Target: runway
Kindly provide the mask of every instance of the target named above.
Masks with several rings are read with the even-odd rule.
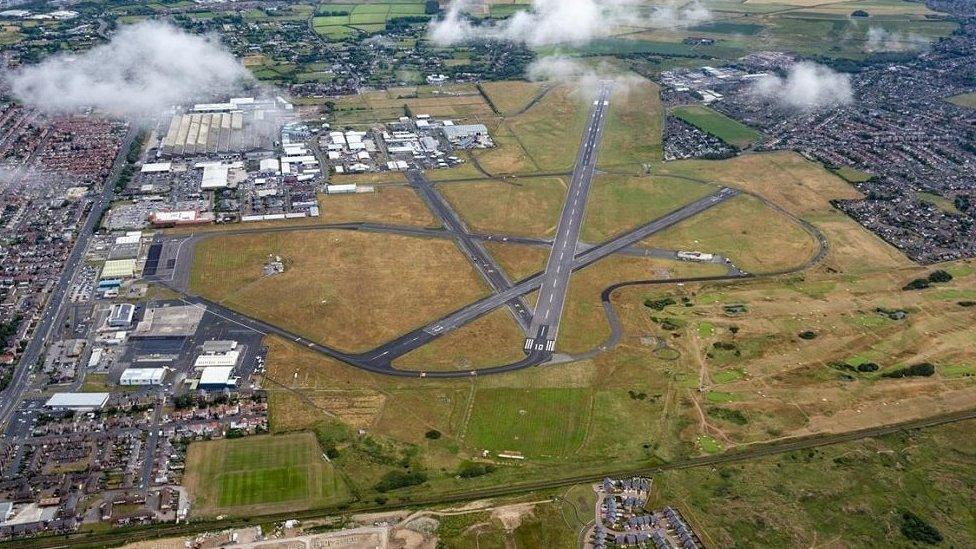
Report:
[[[532,349],[554,352],[560,322],[576,252],[590,188],[595,168],[599,143],[606,120],[612,87],[609,82],[602,82],[591,108],[588,125],[572,176],[571,182],[558,224],[556,233],[544,273],[536,308],[524,346],[526,350]]]

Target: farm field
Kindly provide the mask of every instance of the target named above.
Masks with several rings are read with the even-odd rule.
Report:
[[[424,2],[403,0],[394,2],[320,4],[312,21],[312,25],[315,32],[330,40],[338,40],[354,34],[358,31],[369,33],[384,29],[388,20],[404,17],[422,17],[426,15]]]
[[[337,504],[349,498],[348,490],[323,456],[317,441],[310,432],[286,435],[263,436],[192,443],[188,453],[185,485],[194,497],[194,514],[206,516],[220,514],[242,515],[281,512]]]
[[[317,341],[351,351],[365,350],[430,321],[486,294],[484,283],[451,241],[417,238],[386,234],[323,230],[215,236],[198,243],[191,275],[191,291],[242,312],[260,318]],[[285,272],[271,277],[263,276],[262,267],[270,253],[281,256],[285,264]]]
[[[536,458],[571,455],[583,443],[591,405],[591,396],[587,390],[570,388],[517,389],[509,388],[487,388],[477,390],[472,406],[471,414],[465,427],[464,442],[475,449],[487,449],[493,452],[512,451]]]
[[[697,105],[686,105],[674,108],[672,112],[674,116],[739,149],[747,148],[762,137],[759,132],[712,109]]]

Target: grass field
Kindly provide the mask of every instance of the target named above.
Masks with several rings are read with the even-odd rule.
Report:
[[[312,19],[312,25],[315,32],[329,39],[336,40],[345,38],[359,31],[368,32],[377,32],[384,28],[387,21],[403,17],[416,17],[425,15],[425,6],[423,1],[417,1],[413,2],[400,0],[393,2],[320,4],[316,13],[319,14]]]
[[[761,133],[708,107],[696,105],[687,105],[673,108],[672,114],[676,117],[729,144],[739,149],[746,148],[763,137]]]
[[[609,113],[600,147],[598,168],[616,171],[633,171],[639,174],[644,164],[662,159],[662,129],[663,117],[658,87],[655,83],[640,77],[627,78],[615,88],[611,101]]]
[[[972,516],[971,474],[976,465],[976,421],[967,422],[763,458],[739,464],[673,471],[654,478],[655,492],[651,505],[676,504],[711,546],[797,547],[819,545],[830,539],[829,546],[843,547],[866,546],[909,547],[922,545],[908,540],[901,532],[901,513],[911,511],[936,528],[945,540],[937,546],[970,546],[976,538],[976,524]]]
[[[190,491],[194,500],[194,515],[274,513],[340,503],[349,497],[344,484],[324,457],[315,437],[310,433],[249,437],[245,439],[223,440],[192,443],[188,452],[185,485]]]
[[[658,168],[658,173],[685,176],[743,189],[759,195],[793,215],[814,224],[828,239],[830,247],[824,266],[842,273],[855,273],[873,270],[906,268],[914,265],[905,256],[832,206],[830,200],[861,198],[861,194],[850,185],[821,166],[790,152],[749,154],[722,161],[680,161],[667,163]]]
[[[970,108],[976,108],[976,93],[965,93],[967,94],[962,94],[949,98],[949,101],[957,105]]]
[[[740,195],[641,241],[643,245],[685,250],[689,249],[721,254],[730,258],[740,268],[753,273],[770,272],[799,266],[811,258],[817,249],[816,239],[782,214],[771,210],[758,199],[747,195]],[[775,243],[770,241],[769,235],[775,235]]]
[[[570,455],[581,445],[585,436],[590,413],[591,399],[589,392],[583,389],[521,389],[500,388],[496,389],[479,389],[476,393],[471,414],[464,435],[465,443],[475,448],[487,449],[493,452],[504,451],[516,451],[535,458]]]
[[[418,225],[428,227],[435,227],[439,225],[421,198],[411,188],[394,186],[378,187],[374,193],[364,193],[325,195],[319,198],[320,212],[322,219],[329,223],[358,222],[362,221],[398,224]]]
[[[427,371],[468,369],[501,365],[519,360],[525,356],[520,347],[524,340],[524,335],[512,317],[507,308],[499,308],[491,313],[395,360],[393,366],[403,369]]]
[[[608,175],[604,174],[595,176],[590,192],[581,235],[584,240],[591,242],[600,242],[638,225],[652,220],[717,190],[715,186],[686,180],[663,177]]]
[[[503,82],[487,82],[479,84],[480,88],[502,116],[513,116],[518,114],[528,107],[531,102],[548,91],[549,85],[536,82],[514,81],[505,81]]]
[[[549,255],[549,247],[541,247],[492,242],[486,242],[486,248],[499,263],[512,280],[519,280],[543,270]]]
[[[484,295],[486,290],[479,276],[451,241],[416,238],[385,234],[322,230],[299,231],[211,237],[197,245],[191,277],[191,291],[247,314],[266,320],[315,340],[352,351],[365,350],[443,315]],[[262,267],[269,254],[280,255],[285,262],[285,272],[271,277],[262,276]]]
[[[565,179],[557,177],[533,177],[502,181],[493,180],[439,184],[438,188],[472,230],[524,236],[551,236],[555,231],[567,187]]]

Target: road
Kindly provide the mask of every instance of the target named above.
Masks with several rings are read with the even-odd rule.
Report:
[[[0,432],[10,419],[30,383],[30,369],[39,359],[46,343],[51,335],[52,328],[57,325],[62,315],[68,288],[75,274],[94,231],[95,225],[101,218],[101,213],[110,203],[114,194],[114,184],[126,162],[126,155],[131,144],[137,135],[136,131],[130,128],[122,142],[110,175],[106,178],[102,192],[91,208],[78,230],[77,237],[63,268],[61,276],[51,292],[28,344],[15,367],[11,381],[0,400]]]
[[[589,191],[594,174],[599,144],[606,119],[612,85],[608,82],[601,82],[590,112],[589,122],[579,151],[566,198],[557,227],[557,231],[543,275],[536,307],[524,348],[550,352],[554,351],[561,317],[577,249]]]
[[[501,292],[511,288],[512,284],[503,270],[486,250],[481,242],[474,239],[457,213],[419,170],[409,170],[406,175],[411,187],[419,194],[443,225],[453,236],[459,248],[480,273],[495,293]],[[521,296],[516,296],[506,303],[513,317],[526,334],[532,317],[531,310]]]

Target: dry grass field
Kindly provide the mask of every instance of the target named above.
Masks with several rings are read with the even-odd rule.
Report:
[[[524,109],[535,99],[547,91],[550,85],[535,82],[517,81],[506,81],[504,82],[488,82],[480,84],[481,88],[502,116],[509,116],[516,115]]]
[[[830,200],[860,198],[860,193],[836,175],[792,152],[778,152],[746,155],[723,161],[682,161],[668,163],[660,166],[659,173],[702,179],[748,191],[760,196],[793,215],[813,224],[825,235],[830,244],[830,251],[822,267],[846,273],[907,268],[913,265],[905,256],[851,219],[831,206]]]
[[[491,180],[441,184],[437,187],[473,231],[524,236],[550,237],[554,234],[567,188],[567,182],[561,177],[525,177],[517,179]]]
[[[436,227],[440,226],[423,201],[410,187],[384,186],[371,193],[324,195],[319,200],[321,215],[328,223],[358,222],[363,221],[395,224],[418,225],[429,227]]]
[[[525,356],[521,349],[524,339],[524,335],[507,308],[500,308],[466,325],[453,331],[429,344],[403,356],[394,361],[394,367],[402,369],[424,371],[449,370],[464,370],[483,367],[495,366],[519,360]]]
[[[250,315],[263,319],[317,341],[351,351],[365,350],[430,321],[486,294],[482,280],[451,241],[414,238],[394,235],[343,231],[316,230],[212,237],[198,243],[191,278],[191,291]],[[285,272],[271,277],[263,277],[262,268],[269,254],[280,255],[285,263]]]
[[[549,255],[549,247],[520,245],[496,242],[486,242],[486,248],[514,282],[543,270]]]

